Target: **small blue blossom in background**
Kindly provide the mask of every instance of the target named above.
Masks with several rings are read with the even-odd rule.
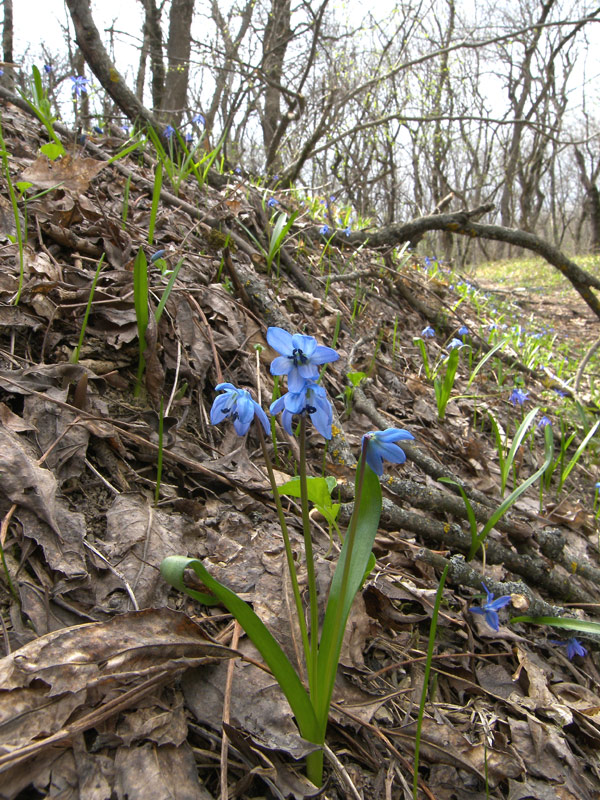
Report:
[[[447,350],[451,350],[455,348],[459,348],[464,346],[464,343],[459,339],[455,337],[451,341],[447,346]]]
[[[193,134],[189,132],[187,132],[184,137],[184,140],[186,144],[191,144],[193,141]]]
[[[156,261],[164,256],[166,251],[165,249],[160,249],[155,252],[152,256],[150,260],[151,263],[155,263]]]
[[[172,125],[167,125],[164,130],[163,132],[163,136],[168,139],[171,139],[175,133],[175,129]]]
[[[93,127],[93,132],[100,135],[104,133],[104,130],[98,125],[97,125]]]
[[[267,201],[267,205],[270,209],[271,208],[275,207],[278,203],[278,201],[273,197],[272,197]]]
[[[331,195],[329,199],[329,201],[330,203],[334,203],[336,199],[335,195]]]
[[[326,224],[325,224],[319,229],[319,233],[325,236],[329,233],[329,226]]]
[[[495,323],[490,323],[488,327],[489,331],[497,330],[499,326]]]
[[[553,390],[559,397],[563,397],[563,398],[567,396],[567,392],[566,392],[559,388],[553,388]]]
[[[242,171],[240,166],[238,165],[233,170],[236,175],[241,175],[241,173]]]
[[[74,94],[78,97],[80,97],[82,93],[87,93],[87,85],[89,82],[89,80],[83,76],[70,76],[72,83],[72,90]]]
[[[545,415],[541,417],[541,418],[537,424],[538,429],[539,428],[544,428],[548,425],[552,425],[552,424],[551,420]]]
[[[574,637],[570,637],[566,642],[555,640],[550,640],[552,644],[563,647],[566,647],[566,653],[569,660],[572,660],[576,655],[583,657],[587,654],[587,649],[580,643],[578,639]]]
[[[301,391],[297,392],[288,392],[271,404],[270,413],[274,416],[282,411],[282,426],[292,436],[292,418],[294,414],[308,414],[317,431],[327,440],[332,439],[332,428],[333,414],[331,404],[327,398],[325,389],[312,381],[305,381]]]
[[[349,225],[343,230],[344,234],[348,237],[350,236],[351,230],[350,226]]]
[[[528,398],[528,393],[518,388],[514,388],[509,397],[509,401],[516,407],[517,405],[522,406]]]
[[[433,327],[429,325],[428,324],[421,332],[421,337],[426,338],[431,338],[435,337],[435,331]]]
[[[464,325],[459,328],[458,333],[460,336],[464,336],[468,335],[469,331],[468,327]]]
[[[489,591],[486,585],[483,582],[482,585],[486,593],[487,597],[486,603],[481,606],[472,606],[469,610],[474,613],[484,615],[487,623],[494,631],[499,631],[499,619],[497,611],[511,603],[511,595],[502,596],[494,600],[494,594]]]
[[[367,440],[366,451],[366,462],[373,471],[380,477],[383,473],[383,459],[392,463],[403,464],[406,460],[406,453],[395,442],[403,440],[413,440],[414,436],[404,429],[390,428],[383,431],[372,431],[362,435],[363,443]]]
[[[4,73],[4,71],[1,67],[0,70],[0,78]]]
[[[333,348],[319,345],[314,337],[300,334],[292,334],[278,327],[268,327],[266,338],[271,348],[281,354],[273,360],[270,367],[271,375],[288,375],[288,388],[290,392],[297,393],[303,390],[305,381],[315,381],[319,376],[319,366],[339,359],[339,355]]]
[[[197,113],[192,119],[192,123],[196,123],[205,126],[206,122],[205,118],[201,113]]]
[[[52,72],[52,65],[48,64],[45,64],[43,68],[44,68],[45,73],[48,74]]]
[[[234,428],[237,434],[241,436],[246,434],[255,415],[263,426],[266,434],[270,435],[270,426],[267,416],[258,403],[254,401],[247,390],[237,388],[229,383],[222,383],[216,386],[216,391],[224,392],[215,399],[210,412],[210,420],[212,424],[218,424],[229,417],[233,420]]]

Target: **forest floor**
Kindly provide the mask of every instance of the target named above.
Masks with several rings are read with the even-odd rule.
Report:
[[[501,503],[499,461],[490,421],[492,415],[509,440],[524,414],[535,406],[551,420],[556,447],[573,431],[567,462],[585,435],[569,382],[587,347],[598,337],[598,322],[576,295],[556,301],[530,287],[507,291],[498,281],[466,290],[455,274],[427,269],[421,256],[327,247],[317,224],[301,217],[280,263],[270,274],[248,231],[264,243],[270,215],[263,193],[235,174],[221,188],[182,186],[179,197],[162,193],[152,248],[148,242],[155,163],[149,153],[106,163],[124,144],[113,136],[98,137],[51,166],[37,154],[43,140],[38,124],[5,103],[2,123],[12,181],[30,181],[33,191],[62,185],[27,204],[24,286],[18,304],[19,262],[14,218],[6,183],[0,191],[0,540],[6,563],[0,573],[0,616],[4,659],[0,659],[0,798],[107,799],[306,797],[318,794],[304,776],[303,760],[309,750],[273,677],[251,662],[261,659],[222,606],[202,606],[166,584],[158,570],[165,557],[178,554],[201,558],[211,573],[249,602],[294,661],[295,632],[280,531],[256,434],[238,437],[228,421],[216,428],[208,421],[217,383],[246,387],[267,406],[274,392],[266,330],[269,325],[314,336],[341,354],[324,372],[323,383],[334,406],[334,435],[328,447],[314,430],[308,448],[312,474],[336,477],[342,531],[351,511],[356,458],[364,431],[404,427],[415,437],[403,466],[385,465],[384,509],[374,551],[378,561],[353,606],[342,653],[327,737],[324,798],[412,798],[417,722],[434,601],[443,567],[449,570],[441,604],[420,742],[418,797],[431,799],[592,800],[600,796],[600,652],[597,636],[576,634],[587,653],[569,658],[563,645],[572,632],[509,620],[523,614],[598,621],[600,561],[593,507],[598,468],[591,445],[557,494],[557,471],[541,502],[537,482],[492,529],[483,552],[467,563],[470,538],[464,502],[440,477],[459,479],[482,524]],[[162,316],[146,335],[144,380],[140,396],[133,395],[139,358],[132,264],[143,246],[149,259],[159,248],[171,269],[184,259]],[[443,421],[415,339],[429,323],[437,333],[425,346],[433,364],[463,324],[470,330]],[[534,345],[507,345],[468,383],[495,322],[545,336],[565,372],[554,377],[529,355]],[[325,594],[339,548],[324,519],[313,513],[316,583]],[[544,433],[535,427],[516,455],[509,490],[534,473],[544,459]],[[295,474],[299,445],[277,425],[277,476],[281,483]],[[482,581],[496,596],[511,595],[497,631],[471,609],[484,603]],[[97,265],[104,258],[78,362],[72,363]],[[167,284],[157,265],[149,264],[151,318]],[[301,520],[291,500],[285,513],[295,551],[302,554]],[[597,358],[590,361],[576,396],[590,406]],[[516,385],[529,392],[523,409],[508,402]],[[292,210],[289,195],[275,191],[279,210]],[[162,447],[159,440],[161,402],[165,411]],[[156,502],[158,452],[163,472]],[[356,388],[346,376],[365,373]],[[232,659],[231,644],[247,658]],[[123,223],[125,186],[130,200]]]

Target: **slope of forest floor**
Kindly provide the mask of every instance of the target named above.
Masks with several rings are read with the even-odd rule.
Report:
[[[471,541],[463,499],[438,477],[460,480],[482,524],[501,503],[500,470],[489,414],[510,437],[528,409],[538,406],[551,419],[557,448],[563,427],[576,433],[567,461],[585,435],[566,378],[520,362],[518,350],[488,362],[469,384],[473,366],[486,351],[490,324],[554,330],[566,362],[577,362],[597,334],[596,320],[577,296],[557,304],[531,290],[507,293],[498,286],[460,298],[457,275],[433,274],[422,257],[383,250],[333,248],[305,216],[269,273],[255,239],[267,244],[270,211],[264,194],[233,173],[220,188],[181,186],[180,196],[162,193],[152,246],[148,245],[155,163],[149,153],[106,163],[123,145],[116,137],[101,137],[53,165],[39,157],[40,127],[12,105],[2,105],[2,122],[13,182],[28,181],[36,191],[62,185],[26,204],[23,286],[18,305],[19,261],[14,218],[6,184],[0,192],[0,475],[0,540],[6,564],[0,572],[0,613],[4,659],[0,659],[0,798],[200,798],[233,797],[300,798],[317,794],[303,775],[303,759],[308,751],[282,694],[243,635],[235,648],[250,660],[230,659],[236,628],[225,608],[201,606],[165,584],[158,570],[164,557],[177,554],[202,558],[212,574],[247,600],[294,659],[294,633],[282,542],[258,441],[253,432],[240,439],[228,423],[215,427],[208,421],[217,383],[246,387],[267,406],[273,391],[266,326],[306,333],[341,354],[322,379],[334,406],[334,437],[327,447],[315,431],[308,442],[312,474],[336,476],[342,530],[351,510],[355,464],[364,431],[404,427],[414,435],[404,466],[385,465],[384,511],[375,547],[377,564],[354,604],[343,650],[328,733],[324,798],[412,798],[415,733],[432,613],[441,570],[450,567],[438,621],[428,700],[421,729],[419,796],[436,800],[553,798],[592,800],[600,795],[600,680],[597,638],[576,634],[588,653],[567,659],[567,630],[508,621],[519,614],[597,620],[600,600],[598,534],[593,512],[596,466],[586,451],[556,498],[556,479],[541,501],[537,482],[489,534],[484,556],[465,561]],[[138,348],[132,265],[140,247],[150,259],[160,249],[170,269],[184,259],[160,320],[147,329],[143,391],[135,397]],[[430,362],[442,365],[447,343],[467,326],[457,379],[442,422],[415,338],[429,324],[437,335],[426,343]],[[317,584],[327,588],[338,547],[325,519],[313,515]],[[508,489],[536,471],[544,458],[543,429],[536,429],[516,457]],[[470,608],[482,605],[482,580],[496,596],[511,595],[497,631]],[[277,425],[277,463],[280,483],[295,475],[298,444]],[[149,263],[151,321],[169,278]],[[105,254],[77,364],[72,363],[97,265]],[[294,548],[301,553],[301,521],[292,501],[285,508]],[[523,409],[508,402],[514,386],[529,392]],[[274,192],[279,209],[292,210],[288,194]],[[155,502],[159,451],[163,458],[159,502]],[[160,403],[165,411],[163,443],[159,448]],[[221,750],[224,729],[230,741],[227,760]],[[590,401],[587,382],[578,397]]]

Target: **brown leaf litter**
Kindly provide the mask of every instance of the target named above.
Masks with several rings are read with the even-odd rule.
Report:
[[[53,164],[36,155],[42,141],[38,125],[7,104],[2,119],[8,149],[19,140],[19,157],[10,160],[12,177],[55,189],[30,204],[21,303],[13,305],[19,281],[17,246],[8,241],[15,222],[4,189],[0,195],[0,536],[11,584],[0,569],[0,609],[5,657],[0,662],[0,798],[209,798],[218,796],[223,729],[229,739],[228,782],[231,797],[302,797],[314,795],[301,769],[310,746],[299,737],[286,700],[246,639],[231,651],[232,621],[221,607],[203,608],[169,589],[157,571],[165,555],[201,557],[209,570],[253,605],[296,664],[298,637],[277,520],[254,433],[242,441],[228,427],[209,426],[215,384],[228,380],[270,401],[273,389],[267,349],[256,358],[268,324],[306,332],[328,345],[337,327],[340,359],[323,377],[335,407],[334,437],[328,448],[311,433],[310,453],[312,473],[336,475],[344,520],[350,514],[356,452],[364,430],[405,426],[416,436],[405,467],[389,470],[382,484],[386,500],[375,551],[378,561],[352,611],[343,650],[327,739],[327,797],[411,798],[415,733],[429,627],[440,569],[451,567],[439,621],[421,744],[420,796],[430,798],[594,798],[600,796],[600,701],[597,645],[586,638],[587,657],[570,662],[545,629],[510,624],[503,615],[498,634],[469,611],[483,579],[493,592],[513,596],[513,612],[597,617],[600,572],[595,524],[584,492],[538,513],[535,490],[491,533],[486,564],[463,561],[470,542],[462,500],[436,479],[443,475],[461,478],[481,521],[500,503],[491,432],[473,429],[473,399],[452,400],[447,422],[438,423],[432,387],[420,373],[420,357],[411,340],[429,321],[450,336],[456,327],[447,285],[433,287],[414,266],[392,274],[380,268],[383,251],[324,250],[311,239],[306,218],[300,247],[284,252],[278,275],[267,275],[260,255],[238,221],[264,239],[261,198],[235,175],[221,188],[182,186],[180,198],[166,192],[159,208],[155,240],[170,266],[185,259],[163,315],[146,337],[147,370],[143,398],[133,398],[138,351],[132,280],[133,257],[146,240],[151,202],[151,156],[140,170],[132,158],[106,164],[119,142],[88,144]],[[325,594],[339,547],[323,520],[315,519],[314,540],[319,591]],[[106,253],[78,366],[70,364],[98,259]],[[282,481],[295,473],[296,443],[278,428],[278,468]],[[154,504],[160,400],[167,410],[160,503]],[[285,509],[295,552],[302,552],[298,511],[291,502]],[[499,391],[488,402],[503,425],[512,424],[507,399]],[[345,408],[346,372],[359,370],[368,375]],[[150,266],[152,312],[165,288],[164,277]],[[131,175],[130,207],[125,227],[121,224],[123,185]],[[523,454],[522,475],[536,466],[541,444]],[[225,690],[230,657],[236,657],[231,696]],[[527,371],[528,388],[537,396],[545,390]],[[282,192],[279,206],[291,211],[293,201]]]

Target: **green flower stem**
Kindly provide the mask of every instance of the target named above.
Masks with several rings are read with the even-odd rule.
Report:
[[[307,661],[307,667],[311,697],[316,707],[316,699],[314,695],[318,688],[317,673],[318,645],[319,641],[318,608],[315,568],[312,544],[311,529],[308,504],[308,492],[306,468],[306,414],[301,415],[299,439],[300,455],[299,473],[300,479],[301,505],[306,564],[309,594],[310,618],[310,666]]]
[[[417,727],[415,739],[415,747],[413,777],[413,800],[417,800],[418,794],[418,784],[419,778],[418,774],[421,734],[426,701],[428,693],[428,687],[434,648],[439,610],[441,603],[445,583],[449,568],[448,563],[443,570],[437,590],[431,622],[427,654],[423,679],[423,685],[420,702],[417,721]]]
[[[257,421],[256,426],[270,483],[283,537],[288,569],[290,576],[298,620],[301,632],[305,661],[309,677],[309,685],[311,678],[310,648],[307,629],[294,560],[288,531],[280,496],[276,482],[272,464],[267,449],[265,437],[261,424]]]

